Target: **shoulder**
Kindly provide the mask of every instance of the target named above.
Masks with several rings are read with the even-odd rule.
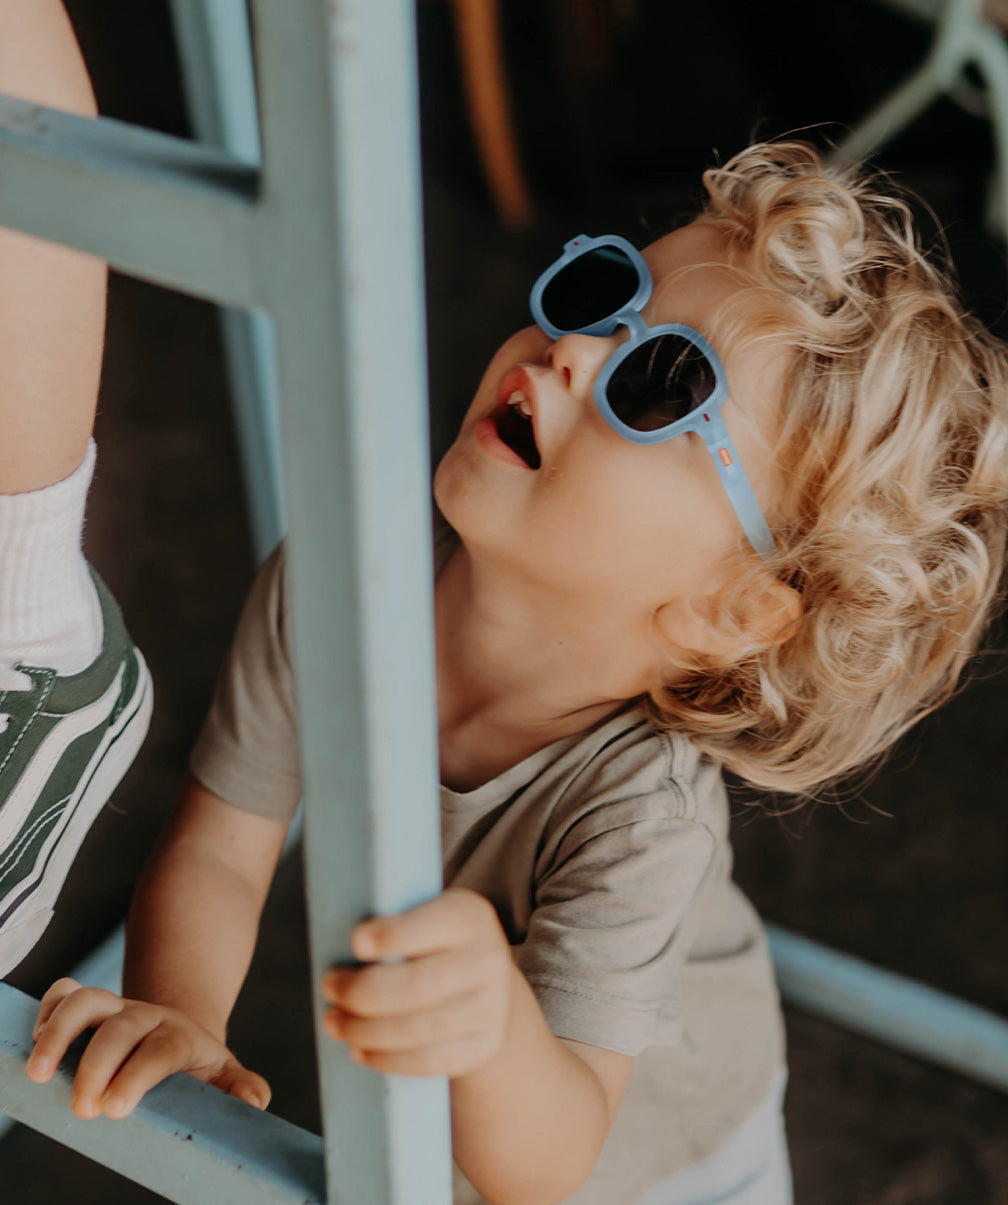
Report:
[[[259,570],[249,594],[246,606],[258,606],[264,610],[272,620],[282,627],[288,623],[287,576],[287,541],[283,538],[265,560]]]
[[[681,733],[658,727],[642,705],[632,703],[590,731],[568,753],[572,763],[557,808],[556,820],[574,820],[574,814],[604,811],[614,822],[620,813],[628,818],[697,823],[708,828],[717,840],[727,834],[727,799],[720,766],[707,758]]]
[[[221,667],[212,703],[189,762],[197,778],[218,797],[241,808],[281,819],[290,819],[300,796],[300,775],[293,679],[290,662],[284,578],[285,549],[281,544],[262,566],[247,597],[228,655]]]
[[[291,663],[291,643],[287,580],[287,551],[286,540],[281,540],[260,567],[246,598],[233,643],[232,656],[252,661],[265,660],[275,671],[281,667],[287,672]]]

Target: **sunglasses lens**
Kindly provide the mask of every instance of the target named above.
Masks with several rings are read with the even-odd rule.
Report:
[[[642,343],[618,364],[607,384],[606,395],[613,413],[626,425],[638,431],[661,430],[685,417],[708,399],[716,387],[714,367],[705,354],[689,340],[674,334],[663,334]]]
[[[577,331],[603,320],[624,308],[636,295],[640,282],[637,269],[629,257],[616,246],[603,246],[584,253],[556,273],[546,285],[541,298],[542,311],[550,324],[560,331]]]

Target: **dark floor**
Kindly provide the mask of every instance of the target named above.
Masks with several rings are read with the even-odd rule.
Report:
[[[776,4],[772,18],[742,0],[712,0],[699,7],[638,0],[638,24],[592,30],[592,21],[633,5],[516,1],[505,7],[519,129],[542,214],[533,231],[520,236],[499,230],[483,195],[460,111],[447,6],[421,5],[431,366],[435,445],[442,444],[483,363],[504,332],[525,321],[526,289],[559,241],[579,229],[636,231],[665,224],[694,203],[699,168],[748,140],[816,122],[850,122],[922,53],[923,30],[866,0]],[[88,550],[116,592],[156,678],[158,700],[151,737],[130,775],[88,838],[49,936],[11,980],[36,995],[115,925],[174,791],[252,568],[213,307],[119,276],[112,283],[105,383],[97,434],[101,454],[88,522]],[[1005,777],[1006,657],[993,652],[958,698],[914,733],[872,780],[845,791],[843,805],[821,804],[780,820],[757,813],[739,793],[736,842],[739,879],[767,918],[1002,1012],[1008,1012],[1008,822],[999,804]],[[1008,1201],[1008,1103],[1004,1096],[796,1013],[789,1015],[791,1080],[788,1118],[798,1205],[1005,1205]],[[317,1124],[299,868],[293,860],[277,875],[256,960],[231,1030],[238,1054],[272,1081],[275,1111],[303,1125]],[[946,232],[974,307],[1001,330],[1008,285],[1003,248],[987,239],[979,222],[989,154],[984,125],[942,103],[882,159],[924,194]],[[185,130],[163,6],[118,0],[75,0],[69,3],[107,113],[176,132]],[[136,1204],[159,1199],[22,1128],[0,1145],[3,1201]]]

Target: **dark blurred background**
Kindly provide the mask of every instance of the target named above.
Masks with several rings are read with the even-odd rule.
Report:
[[[527,322],[527,289],[571,234],[612,230],[644,242],[693,212],[701,202],[700,172],[752,140],[796,131],[825,148],[924,57],[931,29],[872,0],[781,1],[771,7],[740,0],[504,0],[503,45],[516,140],[535,209],[531,222],[519,230],[500,222],[476,154],[460,67],[453,4],[420,0],[419,19],[433,453],[443,449],[491,351],[510,330]],[[215,307],[113,274],[103,390],[97,429],[99,460],[86,531],[89,555],[114,589],[156,679],[157,703],[151,736],[132,771],[91,832],[46,939],[10,980],[36,996],[114,928],[126,908],[133,881],[169,808],[253,568]],[[766,918],[1000,1012],[1008,1012],[1008,825],[1004,817],[1005,632],[999,627],[959,697],[912,733],[878,772],[786,817],[770,816],[744,790],[735,790],[737,877]],[[1008,1102],[1003,1095],[790,1010],[789,1126],[798,1205],[998,1205],[1008,1201]],[[982,219],[992,159],[989,125],[942,100],[878,157],[879,164],[920,195],[925,242],[947,241],[971,308],[1003,335],[1008,281],[1004,247],[985,232]],[[300,873],[296,856],[279,870],[253,969],[234,1016],[231,1037],[240,1057],[272,1081],[275,1112],[303,1125],[318,1126]],[[68,0],[103,114],[185,136],[190,133],[164,0]],[[26,1129],[15,1129],[0,1144],[3,1195],[24,1205],[61,1200],[137,1205],[159,1199]]]

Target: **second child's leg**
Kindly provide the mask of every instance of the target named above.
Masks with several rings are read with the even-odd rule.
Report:
[[[83,460],[92,430],[97,400],[104,331],[107,269],[102,261],[81,252],[10,231],[0,230],[0,493],[11,494],[37,490],[67,478]],[[0,89],[2,93],[85,116],[97,113],[89,79],[69,21],[60,0],[0,0]]]
[[[114,601],[89,570],[82,551],[83,512],[97,453],[91,438],[101,369],[107,282],[106,264],[90,255],[0,228],[0,977],[12,969],[32,948],[49,921],[55,899],[90,824],[132,760],[147,728],[151,693],[146,667],[129,639]],[[0,0],[0,93],[87,116],[96,115],[94,97],[74,33],[60,0]]]

